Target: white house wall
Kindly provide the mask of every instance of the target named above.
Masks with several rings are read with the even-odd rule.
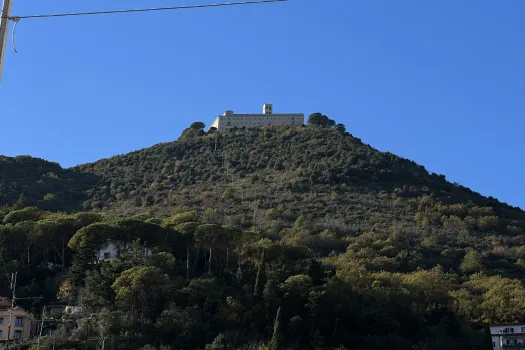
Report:
[[[126,247],[122,244],[117,244],[113,242],[109,242],[105,244],[100,248],[98,257],[98,261],[105,261],[117,257],[120,251],[124,251]],[[109,253],[109,257],[105,257],[107,253],[108,255]]]

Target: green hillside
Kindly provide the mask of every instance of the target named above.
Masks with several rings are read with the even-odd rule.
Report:
[[[209,208],[217,209],[226,220],[241,221],[243,214],[253,216],[253,207],[264,210],[273,209],[285,211],[284,221],[292,221],[300,215],[350,222],[354,224],[377,219],[374,214],[387,215],[402,219],[409,213],[408,220],[413,221],[418,198],[429,196],[443,204],[461,203],[470,208],[476,206],[493,208],[495,214],[502,219],[496,229],[501,233],[507,232],[506,225],[525,227],[524,214],[521,210],[507,206],[492,198],[486,198],[463,187],[447,182],[444,176],[428,173],[423,167],[389,153],[379,152],[348,134],[332,129],[298,127],[294,129],[288,128],[254,129],[227,133],[191,137],[77,167],[74,171],[93,174],[101,179],[97,187],[88,192],[90,199],[84,203],[84,210],[99,209],[121,212],[133,212],[146,207],[167,215],[173,207],[186,205],[202,210]],[[459,215],[463,219],[467,213],[463,210]]]
[[[51,210],[64,210],[78,208],[87,198],[87,190],[96,186],[98,179],[92,175],[75,172],[61,168],[59,164],[28,156],[8,157],[0,156],[0,206],[13,205],[23,206],[34,205]]]
[[[59,298],[81,306],[94,317],[71,323],[66,331],[59,322],[50,324],[40,349],[65,348],[94,348],[104,340],[111,349],[139,349],[147,345],[189,349],[484,349],[483,325],[494,322],[525,321],[525,212],[447,181],[443,175],[431,174],[414,162],[376,150],[346,132],[341,125],[245,129],[223,133],[206,133],[196,122],[179,140],[69,169],[61,169],[57,164],[27,157],[0,158],[0,204],[5,206],[0,216],[0,256],[7,272],[19,272],[19,297],[44,296],[35,301],[19,303],[38,314],[44,304]],[[130,242],[131,250],[111,262],[95,263],[98,250],[108,239]],[[4,273],[0,277],[0,296],[9,293]],[[144,258],[139,247],[142,243],[153,249],[153,255]]]

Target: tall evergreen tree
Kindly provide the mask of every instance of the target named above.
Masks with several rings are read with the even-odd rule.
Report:
[[[268,348],[270,350],[278,350],[282,349],[282,345],[281,344],[282,340],[281,319],[280,321],[281,315],[281,307],[279,307],[277,311],[276,317],[274,323],[274,328],[273,335]]]
[[[263,293],[264,288],[266,280],[265,275],[265,250],[263,247],[262,251],[259,265],[256,277],[255,285],[254,290],[254,296],[256,297],[260,297]]]

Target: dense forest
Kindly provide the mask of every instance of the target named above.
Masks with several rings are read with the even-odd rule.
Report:
[[[39,349],[372,349],[485,349],[488,344],[484,326],[489,323],[525,321],[525,212],[452,183],[408,160],[373,149],[325,116],[316,113],[308,125],[297,127],[274,127],[205,132],[203,123],[193,123],[176,141],[69,169],[32,157],[0,158],[0,251],[3,272],[0,276],[0,295],[10,295],[7,275],[18,272],[18,297],[44,297],[20,300],[19,305],[40,316],[43,306],[58,300],[82,307],[84,316],[67,322],[48,318]],[[98,261],[98,251],[108,240],[125,242],[128,249],[111,261]],[[153,251],[145,256],[144,245]]]

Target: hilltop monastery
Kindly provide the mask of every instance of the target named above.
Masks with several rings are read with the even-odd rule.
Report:
[[[286,113],[274,114],[272,104],[263,104],[263,114],[236,114],[230,110],[226,111],[223,115],[217,117],[211,127],[215,128],[219,131],[221,131],[233,128],[240,128],[244,127],[248,128],[275,125],[273,126],[288,125],[300,125],[304,124],[304,113]]]

